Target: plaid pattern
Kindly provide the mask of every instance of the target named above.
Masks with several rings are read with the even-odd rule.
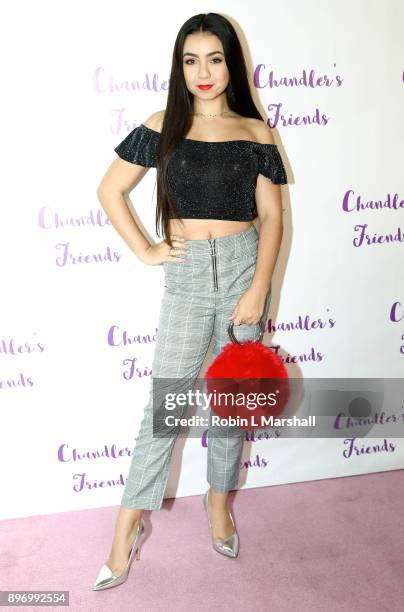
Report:
[[[227,330],[229,322],[228,318],[241,295],[251,283],[255,269],[258,241],[258,233],[254,225],[244,231],[210,240],[187,240],[188,250],[183,263],[164,262],[165,289],[161,305],[157,337],[152,367],[152,377],[173,378],[187,378],[191,381],[198,377],[213,334],[212,360],[230,340]],[[176,437],[153,437],[153,401],[151,390],[149,400],[146,406],[138,435],[121,503],[124,507],[160,510],[164,497],[172,452]],[[245,433],[239,430],[239,434],[226,437],[214,437],[209,429],[208,437],[207,480],[211,487],[218,491],[229,491],[238,485],[239,469]],[[249,339],[258,340],[260,332],[259,325],[243,325],[233,327],[236,338],[241,341]],[[263,320],[267,319],[271,298],[271,289],[267,296]],[[213,265],[211,248],[214,241],[216,255],[216,271]],[[215,287],[214,274],[218,282]]]

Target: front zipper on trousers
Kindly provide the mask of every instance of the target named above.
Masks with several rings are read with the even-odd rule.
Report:
[[[217,270],[216,253],[215,243],[215,239],[208,239],[210,244],[212,260],[213,273],[214,289],[216,291],[218,291]]]

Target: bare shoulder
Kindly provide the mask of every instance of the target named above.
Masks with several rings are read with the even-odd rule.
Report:
[[[164,108],[163,110],[157,111],[155,112],[151,115],[143,122],[145,126],[146,126],[156,131],[161,132],[164,118],[165,110]]]
[[[262,144],[274,144],[274,140],[271,128],[267,124],[264,120],[253,118],[249,118],[248,121],[249,121],[250,129],[255,141]]]

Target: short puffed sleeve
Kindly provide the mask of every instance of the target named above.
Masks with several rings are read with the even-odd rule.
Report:
[[[156,167],[156,150],[159,138],[159,132],[153,130],[142,124],[130,132],[114,149],[118,156],[126,161],[148,167]]]
[[[258,163],[258,173],[263,175],[271,180],[272,183],[277,184],[286,184],[288,180],[285,168],[280,154],[276,144],[265,144],[257,143]]]

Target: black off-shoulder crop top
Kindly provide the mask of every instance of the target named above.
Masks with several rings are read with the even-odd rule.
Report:
[[[168,162],[168,180],[173,193],[179,214],[176,218],[214,219],[244,221],[253,220],[257,215],[255,196],[256,178],[259,173],[270,179],[273,184],[287,184],[287,175],[277,145],[259,143],[247,140],[234,140],[218,142],[202,141],[185,138],[180,141]],[[140,123],[114,150],[119,157],[129,162],[147,167],[156,167],[156,152],[160,133]]]

